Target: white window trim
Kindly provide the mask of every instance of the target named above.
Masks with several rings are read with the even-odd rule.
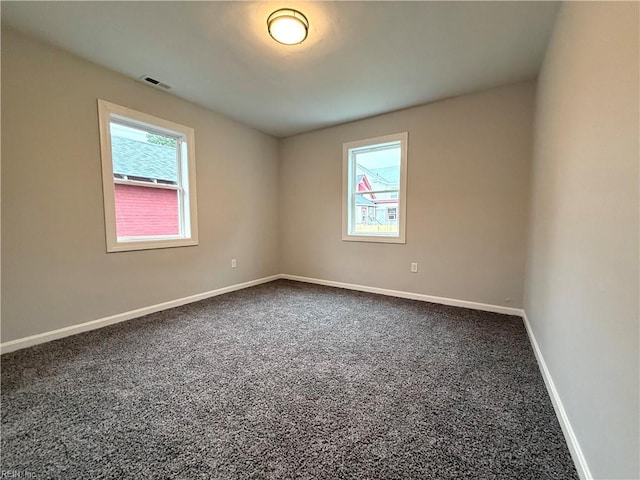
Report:
[[[407,164],[408,132],[403,132],[343,144],[343,187],[342,210],[342,241],[406,244],[406,206]],[[397,213],[399,220],[398,236],[385,235],[381,234],[377,235],[349,234],[349,226],[351,222],[350,217],[353,213],[349,207],[353,194],[353,184],[349,180],[353,173],[349,171],[350,165],[349,151],[356,148],[394,142],[400,141],[401,149],[401,156],[399,190],[398,206]]]
[[[115,252],[188,246],[198,245],[197,207],[195,156],[195,137],[193,128],[188,127],[157,117],[109,102],[98,99],[98,105],[102,169],[105,222],[107,252]],[[179,135],[182,140],[178,145],[182,147],[181,163],[178,167],[178,176],[182,175],[186,167],[187,177],[181,179],[181,187],[148,183],[144,186],[175,189],[185,197],[179,200],[180,216],[185,236],[172,235],[152,237],[130,237],[118,240],[116,226],[114,183],[126,183],[113,177],[110,125],[112,118],[119,118],[130,123],[145,125],[159,133],[174,136]],[[146,182],[134,182],[138,185]],[[128,184],[134,184],[129,180]]]

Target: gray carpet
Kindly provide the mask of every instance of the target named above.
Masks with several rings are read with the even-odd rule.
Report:
[[[280,280],[2,356],[2,471],[22,472],[22,478],[83,479],[168,478],[195,479],[578,479],[520,318]]]

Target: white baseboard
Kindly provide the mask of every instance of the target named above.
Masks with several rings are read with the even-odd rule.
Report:
[[[6,353],[58,339],[132,319],[160,311],[198,301],[212,297],[279,279],[281,275],[274,275],[262,278],[185,297],[154,305],[133,310],[91,321],[10,341],[6,342],[0,344],[0,353]]]
[[[547,366],[527,317],[526,312],[522,309],[521,314],[541,372],[548,392],[565,438],[567,444],[578,474],[581,480],[594,480],[576,436]]]
[[[153,313],[230,292],[273,281],[281,278],[298,281],[385,295],[430,302],[498,313],[521,316],[522,314],[520,309],[499,306],[401,291],[318,279],[285,274],[277,274],[271,276],[193,295],[154,305],[133,310],[91,321],[2,343],[0,345],[0,354],[7,353],[80,333],[97,329],[102,327],[136,318]]]
[[[522,317],[522,310],[518,308],[506,307],[502,306],[455,299],[403,291],[386,289],[376,287],[325,280],[286,274],[282,274],[281,278],[290,280],[323,285],[352,290],[416,300],[459,307],[517,316]]]
[[[271,276],[193,295],[146,307],[133,310],[91,321],[6,342],[0,344],[0,354],[7,353],[32,346],[129,320],[160,311],[230,292],[273,281],[281,278],[308,283],[311,283],[391,296],[480,310],[511,315],[521,316],[520,309],[440,297],[414,293],[318,279],[285,274],[277,274]]]

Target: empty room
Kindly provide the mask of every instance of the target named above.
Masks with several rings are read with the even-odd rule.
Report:
[[[383,2],[278,2],[213,2],[1,2],[1,477],[44,479],[518,479],[640,480],[640,78],[640,2]]]

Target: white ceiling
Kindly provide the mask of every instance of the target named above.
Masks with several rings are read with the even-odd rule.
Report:
[[[2,22],[136,79],[145,73],[172,86],[171,93],[207,107],[270,134],[281,137],[504,84],[537,77],[558,7],[558,2],[280,2],[264,2],[1,2]],[[273,41],[266,31],[266,17],[279,7],[297,7],[310,21],[309,38],[300,46],[284,46]]]

